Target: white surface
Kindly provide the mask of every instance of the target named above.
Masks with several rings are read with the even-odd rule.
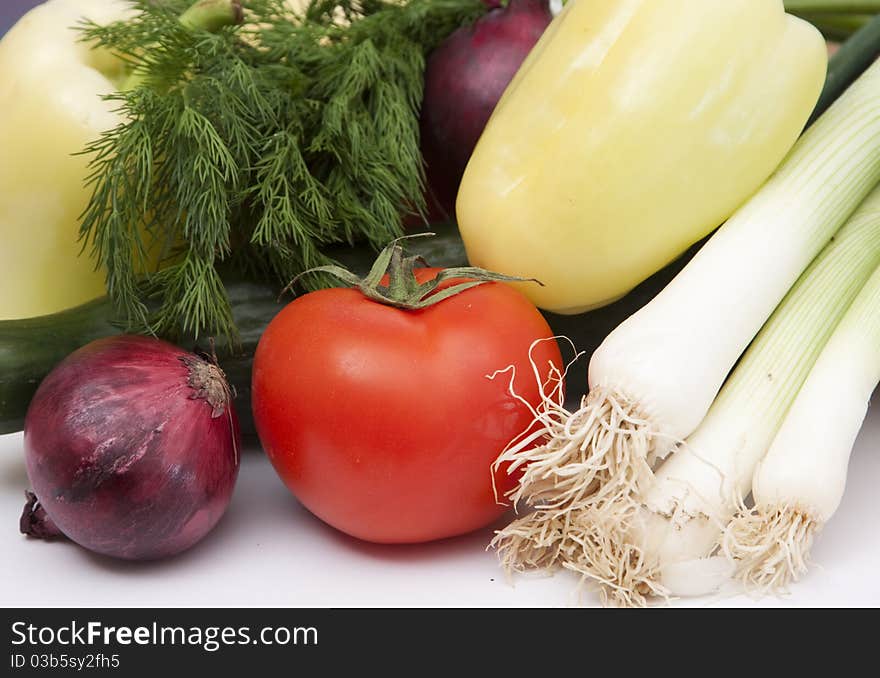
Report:
[[[491,530],[432,544],[404,547],[371,545],[351,539],[324,525],[301,507],[282,484],[259,449],[246,451],[233,501],[220,525],[203,542],[177,558],[155,563],[129,563],[95,556],[71,543],[48,543],[27,539],[17,532],[26,481],[20,434],[0,436],[0,555],[3,567],[0,582],[0,606],[262,606],[327,607],[556,607],[597,604],[594,593],[576,593],[577,579],[564,571],[551,577],[519,577],[507,584],[493,553],[485,550]],[[880,500],[880,403],[870,413],[858,441],[850,469],[848,490],[841,509],[818,539],[813,552],[817,567],[784,598],[753,600],[746,596],[678,601],[672,604],[694,606],[880,606]]]

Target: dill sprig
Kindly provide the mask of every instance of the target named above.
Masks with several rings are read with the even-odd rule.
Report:
[[[406,214],[424,214],[424,178],[418,127],[426,54],[457,27],[475,19],[486,10],[481,0],[411,0],[405,4],[378,0],[314,0],[298,15],[279,0],[244,0],[245,23],[209,31],[184,25],[179,18],[193,0],[135,0],[133,18],[103,26],[87,22],[81,28],[83,41],[110,50],[126,60],[132,73],[126,86],[108,98],[117,103],[123,121],[84,149],[90,160],[91,199],[81,219],[81,236],[98,264],[106,268],[108,291],[132,329],[167,336],[217,334],[234,343],[236,335],[230,304],[217,267],[235,266],[249,274],[285,283],[303,270],[332,263],[324,251],[333,244],[366,242],[377,249],[402,233],[401,221]]]

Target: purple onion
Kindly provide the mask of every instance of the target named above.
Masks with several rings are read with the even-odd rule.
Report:
[[[124,335],[94,341],[69,355],[41,383],[26,413],[24,436],[27,471],[33,489],[21,519],[21,532],[46,539],[61,535],[96,553],[134,560],[161,558],[181,552],[198,542],[216,525],[228,505],[238,473],[240,440],[238,423],[225,375],[214,362],[153,338]]]
[[[504,8],[496,0],[487,0],[490,10],[471,26],[459,28],[431,53],[427,63],[421,118],[421,146],[432,196],[446,214],[453,217],[455,197],[467,163],[499,99],[531,50],[553,18],[548,0],[511,0]]]

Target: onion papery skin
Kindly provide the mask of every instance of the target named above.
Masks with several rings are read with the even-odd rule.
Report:
[[[146,560],[172,556],[194,545],[216,525],[229,503],[238,472],[240,441],[239,425],[222,372],[206,360],[157,339],[129,334],[96,340],[69,355],[41,382],[25,417],[24,438],[27,472],[35,494],[48,517],[67,538],[94,552],[125,559]],[[211,384],[225,389],[225,395],[213,391],[214,407],[190,384],[192,368],[186,362],[221,378]]]

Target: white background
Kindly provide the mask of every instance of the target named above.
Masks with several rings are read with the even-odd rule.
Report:
[[[155,563],[129,563],[94,555],[71,543],[34,541],[18,534],[18,521],[27,484],[20,433],[0,437],[0,603],[4,606],[259,606],[327,607],[560,607],[597,605],[594,593],[577,593],[577,579],[565,571],[550,577],[520,576],[507,583],[493,553],[485,550],[492,528],[457,539],[417,546],[379,546],[357,541],[331,529],[302,508],[283,485],[257,446],[245,452],[234,499],[221,523],[203,542],[178,557]],[[793,586],[790,595],[756,600],[741,595],[673,602],[678,606],[880,606],[880,407],[877,403],[870,412],[854,451],[846,497],[840,510],[819,537],[814,549],[816,566],[807,578]]]

